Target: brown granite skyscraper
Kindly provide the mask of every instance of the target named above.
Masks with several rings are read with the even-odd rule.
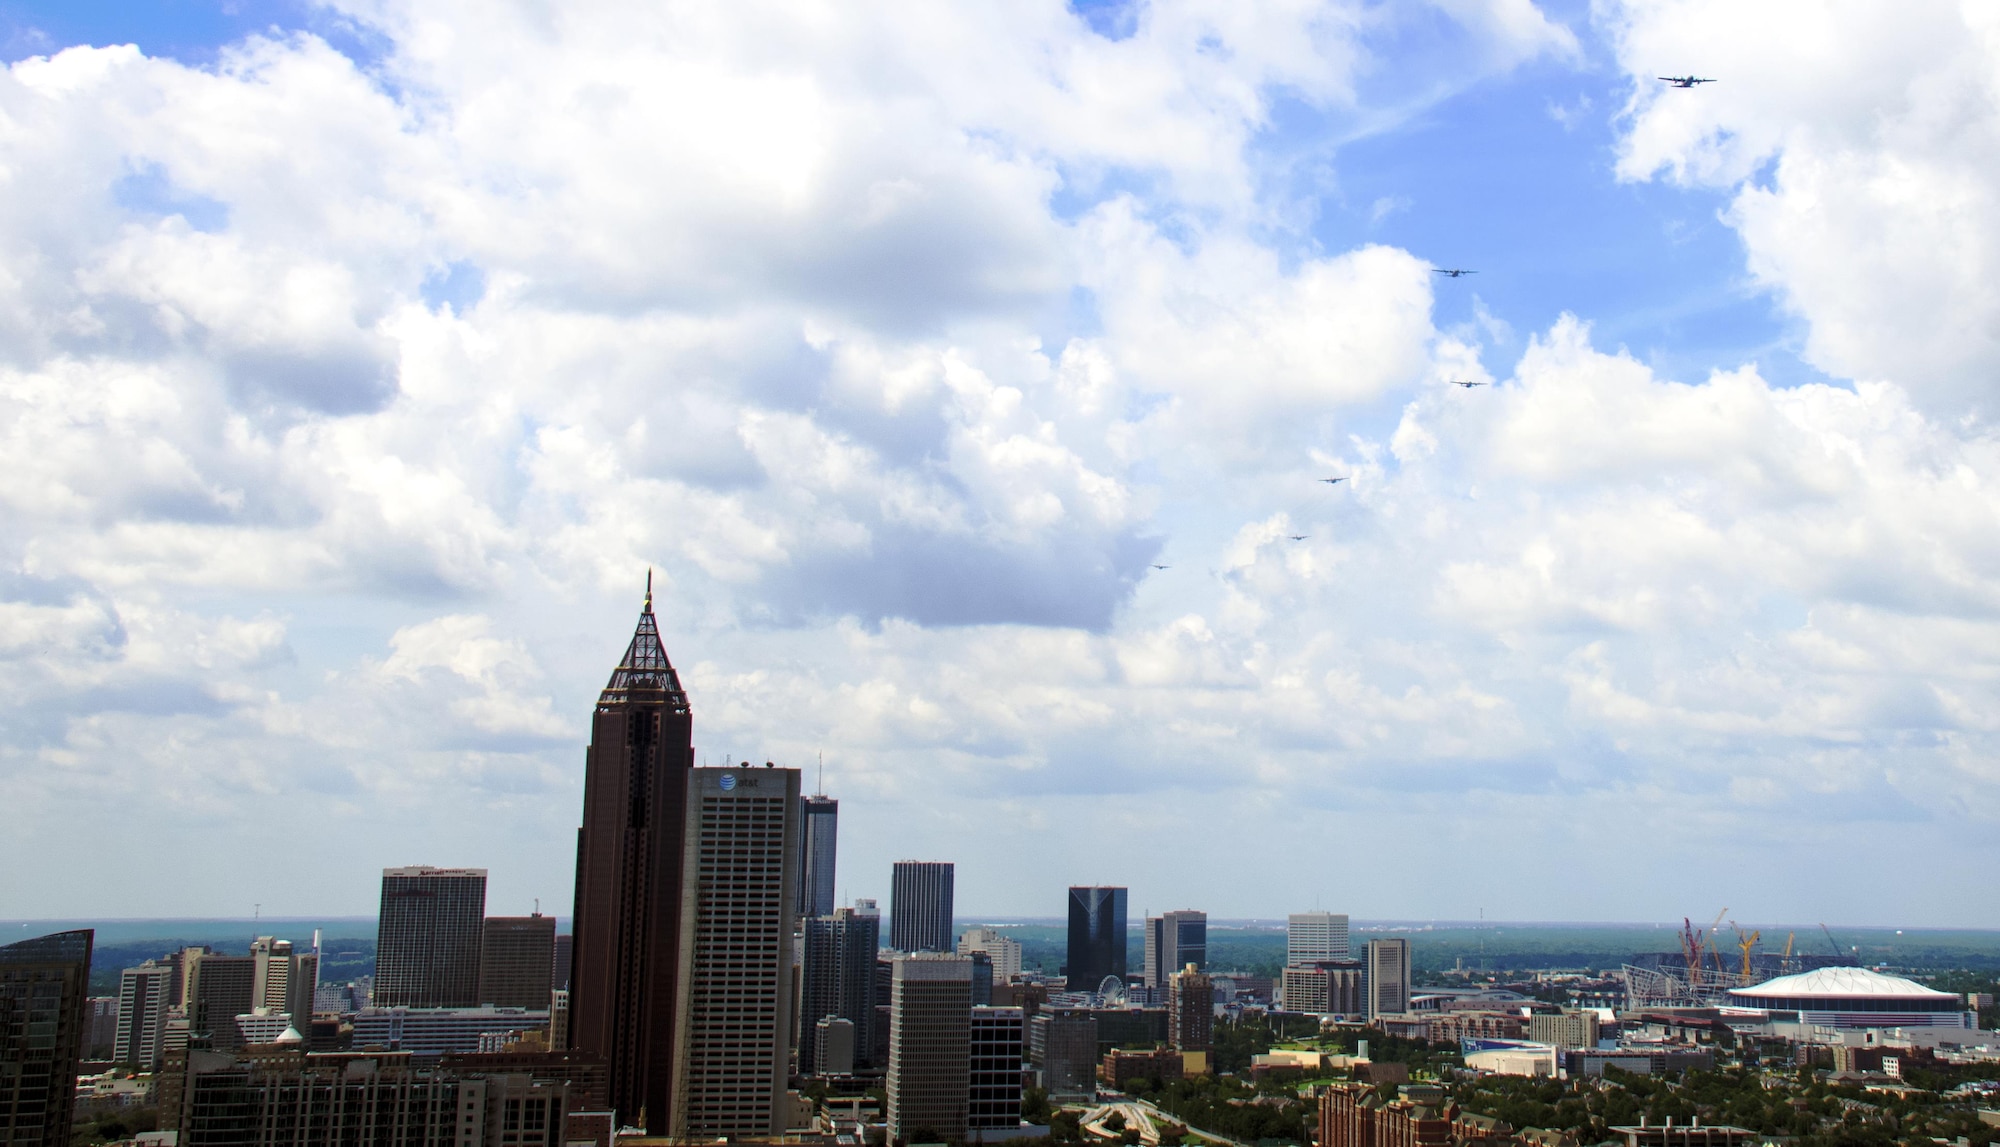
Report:
[[[682,869],[692,728],[689,702],[660,642],[653,611],[649,573],[645,604],[630,644],[597,703],[586,762],[584,809],[578,840],[570,1008],[570,1044],[579,1051],[604,1057],[608,1074],[608,1099],[620,1122],[664,1135],[670,1116],[676,973],[680,964]]]

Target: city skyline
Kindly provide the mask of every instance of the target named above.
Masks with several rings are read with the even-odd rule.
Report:
[[[366,913],[370,872],[417,862],[485,866],[512,916],[569,904],[593,701],[652,568],[659,630],[701,721],[693,765],[749,760],[809,771],[841,805],[834,903],[887,898],[889,864],[912,855],[955,862],[958,902],[1002,915],[1047,916],[1077,882],[1130,887],[1134,916],[1191,903],[1222,918],[1279,917],[1319,901],[1373,919],[1673,920],[1727,904],[1737,918],[1914,927],[1995,925],[1980,876],[2000,864],[2000,675],[1990,619],[2000,602],[2000,290],[1994,40],[1974,5],[1857,0],[1828,21],[1798,0],[1763,7],[1667,0],[1484,0],[1403,6],[1345,0],[1236,11],[1179,0],[1031,0],[906,18],[898,4],[844,6],[808,31],[781,4],[585,5],[551,25],[457,1],[22,2],[0,13],[7,106],[36,109],[5,142],[0,387],[0,767],[13,818],[0,840],[0,899],[17,918]],[[1212,859],[1240,842],[1334,840],[1340,882],[1242,889]],[[1582,862],[1631,838],[1662,856],[1639,866]],[[1879,852],[1833,888],[1818,860]]]

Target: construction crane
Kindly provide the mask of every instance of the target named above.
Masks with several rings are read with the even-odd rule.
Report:
[[[1791,974],[1797,970],[1792,961],[1792,953],[1795,936],[1795,932],[1788,932],[1786,944],[1780,966],[1781,974]]]
[[[1845,954],[1841,950],[1838,944],[1831,935],[1830,931],[1823,922],[1819,925],[1837,959],[1844,958]]]
[[[1746,935],[1741,927],[1732,920],[1730,925],[1736,934],[1741,954],[1740,972],[1746,984],[1750,982],[1751,974],[1752,952],[1761,937],[1761,931],[1752,931]]]
[[[1713,932],[1727,914],[1726,906],[1706,930],[1697,929],[1693,926],[1690,918],[1684,917],[1684,925],[1680,939],[1685,964],[1692,984],[1698,978],[1707,961],[1704,952],[1705,946],[1711,954],[1714,949]],[[1721,971],[1720,957],[1715,955],[1716,970]]]
[[[1717,915],[1715,919],[1708,928],[1708,945],[1711,958],[1718,973],[1724,970],[1715,939],[1720,926],[1726,916],[1728,910],[1725,906]]]

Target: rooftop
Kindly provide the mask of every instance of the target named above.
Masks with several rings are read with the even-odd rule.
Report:
[[[1778,978],[1750,987],[1731,989],[1730,995],[1740,998],[1896,998],[1925,999],[1953,998],[1952,994],[1935,990],[1908,979],[1857,967],[1835,966]]]

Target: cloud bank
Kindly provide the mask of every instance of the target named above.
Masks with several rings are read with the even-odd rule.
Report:
[[[18,809],[0,856],[0,890],[18,915],[367,911],[376,867],[420,861],[493,867],[496,910],[565,902],[589,705],[626,638],[649,565],[707,759],[825,760],[843,811],[843,893],[883,895],[891,858],[955,858],[968,910],[1048,915],[1068,882],[1130,882],[1141,903],[1270,916],[1316,897],[1363,915],[1647,918],[1728,902],[1740,918],[1967,923],[2000,808],[1994,411],[1994,67],[2000,28],[1973,7],[1848,4],[1830,21],[1693,1],[1607,5],[1596,27],[1631,80],[1620,174],[1724,189],[1752,278],[1791,308],[1825,384],[1776,388],[1750,362],[1674,379],[1593,338],[1587,299],[1489,376],[1474,335],[1435,324],[1428,264],[1395,247],[1322,250],[1295,225],[1305,207],[1266,149],[1282,115],[1359,116],[1399,20],[1449,25],[1473,85],[1524,66],[1576,66],[1579,38],[1521,0],[1441,3],[1419,15],[1362,3],[1231,5],[1139,4],[1102,28],[1060,5],[353,5],[340,11],[385,47],[364,66],[304,32],[243,41],[206,69],[106,46],[17,61],[0,85],[0,776]],[[1695,98],[1649,85],[1695,59],[1729,78]],[[1890,853],[1833,893],[1821,860]]]

